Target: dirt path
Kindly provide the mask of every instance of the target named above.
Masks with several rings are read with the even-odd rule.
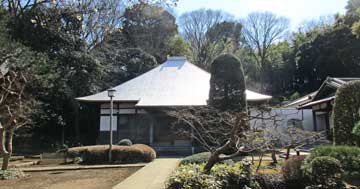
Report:
[[[139,168],[125,168],[103,169],[87,170],[65,171],[39,172],[30,173],[29,177],[18,180],[14,180],[0,181],[0,189],[66,189],[111,189],[115,185],[119,183],[126,178],[135,172],[136,172]]]

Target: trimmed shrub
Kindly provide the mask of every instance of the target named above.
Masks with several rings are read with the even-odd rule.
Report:
[[[282,173],[287,187],[290,188],[304,188],[306,185],[306,180],[304,176],[303,177],[303,172],[301,168],[303,162],[305,158],[305,156],[294,156],[285,161],[285,162],[282,168]]]
[[[124,146],[129,146],[133,145],[132,141],[129,139],[124,139],[120,140],[117,144],[117,145]]]
[[[199,153],[188,156],[182,159],[180,163],[181,165],[188,164],[198,164],[207,162],[210,156],[210,152],[201,152],[203,153]]]
[[[188,189],[192,188],[199,189],[220,189],[242,189],[246,186],[251,188],[256,189],[260,188],[258,184],[255,180],[251,180],[247,178],[248,173],[243,169],[243,165],[241,163],[237,163],[232,165],[224,164],[219,164],[215,165],[209,174],[205,174],[203,171],[205,164],[185,164],[178,167],[175,171],[169,178],[166,185],[166,188],[171,189]]]
[[[324,188],[344,188],[344,185],[341,179],[341,175],[343,171],[341,167],[340,161],[334,158],[327,156],[321,156],[313,159],[310,164],[309,176],[311,180],[313,185],[317,186],[321,186]]]
[[[260,188],[263,189],[287,189],[287,187],[284,179],[282,175],[278,174],[256,174],[254,178],[259,184]]]
[[[360,172],[360,149],[359,147],[351,146],[332,146],[328,145],[330,146],[319,146],[312,150],[310,154],[305,160],[305,163],[308,167],[311,162],[311,161],[317,157],[322,156],[329,156],[334,158],[340,161],[343,169],[348,173],[355,174]]]
[[[210,81],[209,101],[209,105],[219,109],[226,110],[247,111],[247,105],[245,92],[246,86],[245,81],[245,77],[242,66],[240,62],[237,57],[231,54],[224,54],[217,57],[212,63],[210,69],[211,76]]]
[[[347,83],[342,86],[337,90],[336,95],[333,111],[334,119],[334,140],[335,144],[340,145],[355,145],[359,139],[352,133],[353,127],[355,126],[356,122],[360,120],[360,112],[359,114],[360,106],[360,81],[353,81],[348,83]]]
[[[153,161],[156,157],[156,152],[150,147],[146,145],[142,144],[137,144],[130,146],[122,146],[114,145],[112,151],[113,159],[114,163],[129,163],[148,162]],[[95,146],[88,146],[69,148],[68,152],[68,156],[73,158],[77,157],[81,157],[83,163],[88,164],[100,164],[108,162],[108,157],[109,145],[97,145]]]
[[[156,157],[156,151],[154,149],[147,145],[143,144],[135,144],[131,146],[131,147],[140,151],[141,151],[141,156],[140,160],[142,160],[144,162],[149,162],[153,161]]]

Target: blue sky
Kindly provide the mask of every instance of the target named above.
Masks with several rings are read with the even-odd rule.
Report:
[[[246,17],[247,14],[254,11],[268,11],[276,13],[278,15],[286,16],[290,19],[292,28],[296,28],[298,25],[307,20],[316,19],[321,16],[325,16],[332,15],[338,13],[344,13],[346,4],[348,0],[179,0],[178,5],[175,9],[175,13],[179,15],[184,12],[185,12],[201,8],[220,9],[240,18]]]

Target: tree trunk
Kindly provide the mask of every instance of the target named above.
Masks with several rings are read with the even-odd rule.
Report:
[[[204,172],[205,174],[209,174],[213,166],[218,162],[219,162],[220,158],[219,160],[219,153],[217,152],[213,152],[215,153],[211,153],[210,157],[205,166],[204,167]]]
[[[274,148],[271,152],[272,163],[275,165],[276,163],[277,165],[276,151]]]
[[[5,169],[2,170],[4,170],[8,169],[8,165],[11,157],[12,156],[13,146],[12,144],[13,140],[13,129],[9,129],[11,130],[8,130],[6,137],[6,148],[8,153],[7,154],[6,166]]]
[[[6,147],[9,145],[6,145],[6,132],[5,130],[1,125],[0,123],[0,154],[3,158],[2,166],[2,170],[7,170],[8,168],[8,166],[10,158],[8,151],[7,152]]]
[[[8,165],[10,160],[10,156],[9,153],[6,153],[4,154],[3,155],[2,170],[7,170],[8,169]]]
[[[289,159],[290,155],[290,153],[291,147],[287,147],[286,151],[286,155],[285,160]]]

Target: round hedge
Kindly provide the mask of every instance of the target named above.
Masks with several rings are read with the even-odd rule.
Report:
[[[337,185],[337,183],[341,181],[341,175],[343,171],[342,170],[340,161],[332,157],[326,156],[319,156],[321,157],[317,157],[311,161],[311,166],[310,179],[317,184],[325,185]]]
[[[156,154],[155,150],[148,146],[143,144],[137,144],[130,146],[124,146],[114,145],[112,150],[112,154],[114,163],[129,163],[150,162],[156,158]],[[96,145],[94,146],[88,146],[69,148],[67,154],[68,157],[72,158],[81,157],[82,159],[82,163],[87,164],[99,164],[108,163],[108,157],[109,145]]]
[[[324,156],[329,156],[335,158],[341,162],[342,166],[342,167],[347,173],[354,174],[360,170],[360,148],[355,146],[339,146],[327,145],[325,146],[318,146],[313,149],[308,157],[306,158],[305,163],[306,167],[310,167],[309,166],[313,160],[317,157]]]
[[[352,81],[341,86],[337,91],[333,110],[334,126],[334,143],[338,145],[355,145],[360,139],[353,134],[352,133],[353,128],[360,119],[360,81]]]

